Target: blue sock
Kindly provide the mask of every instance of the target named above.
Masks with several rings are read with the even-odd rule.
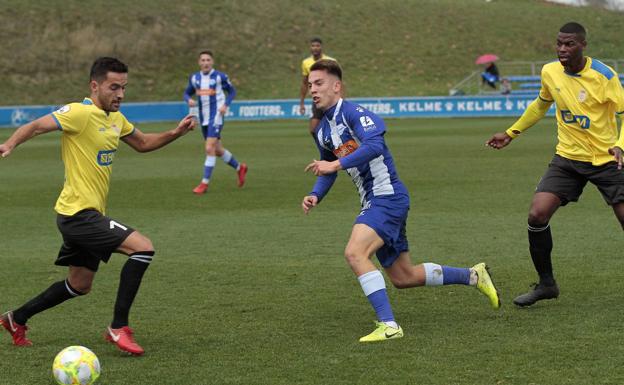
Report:
[[[386,289],[381,289],[367,296],[368,299],[375,311],[378,321],[382,322],[391,321],[395,321],[395,320],[389,300]]]
[[[470,285],[470,268],[459,268],[447,266],[443,266],[432,263],[424,263],[423,265],[425,269],[426,283],[427,286],[434,286],[458,284],[465,285]]]
[[[207,156],[204,165],[204,173],[202,182],[207,183],[208,183],[209,180],[216,162],[216,157],[214,156]]]
[[[456,284],[469,285],[470,281],[470,268],[459,268],[446,266],[442,265],[443,275],[443,284],[446,285]]]
[[[364,292],[373,308],[376,314],[378,321],[382,322],[395,321],[395,320],[386,290],[384,278],[379,270],[375,270],[364,274],[357,278],[358,279]]]
[[[238,169],[239,164],[237,160],[234,157],[231,152],[230,152],[226,149],[224,149],[224,152],[221,158],[223,161],[235,169]]]

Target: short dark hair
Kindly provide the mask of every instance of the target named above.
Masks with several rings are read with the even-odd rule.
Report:
[[[586,36],[586,31],[584,27],[580,24],[575,22],[568,22],[560,28],[559,32],[566,33],[576,34],[580,37],[584,39]]]
[[[314,71],[319,70],[325,71],[330,74],[335,76],[342,80],[342,69],[336,61],[332,60],[323,59],[316,62],[311,66],[310,71]]]
[[[98,57],[94,62],[91,68],[90,73],[90,80],[94,80],[98,82],[105,80],[108,72],[121,73],[128,73],[128,66],[119,60],[115,58],[111,57]]]
[[[198,57],[200,57],[205,54],[210,56],[210,57],[214,58],[214,56],[212,52],[213,51],[208,50],[204,50],[199,53]]]
[[[313,37],[310,39],[310,43],[316,43],[314,42],[321,44],[322,44],[322,41],[320,37]]]

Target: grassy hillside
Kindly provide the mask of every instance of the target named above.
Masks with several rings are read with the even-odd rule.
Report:
[[[218,67],[228,72],[239,90],[240,98],[288,98],[297,96],[300,78],[299,62],[307,53],[307,38],[317,35],[324,37],[326,52],[338,58],[345,69],[349,93],[354,96],[377,95],[384,96],[445,94],[450,86],[474,69],[473,61],[480,53],[491,52],[499,54],[503,60],[544,60],[552,57],[557,28],[566,21],[575,20],[585,24],[589,31],[589,55],[605,58],[624,58],[624,48],[620,43],[620,14],[592,8],[570,8],[532,0],[387,0],[370,1],[352,0],[333,1],[259,0],[165,1],[159,0],[111,1],[103,2],[91,0],[64,2],[0,0],[0,105],[31,103],[59,103],[82,97],[86,91],[86,78],[90,64],[98,55],[116,55],[131,65],[131,84],[127,95],[130,101],[179,99],[189,73],[196,69],[196,55],[199,49],[210,48],[214,50]]]

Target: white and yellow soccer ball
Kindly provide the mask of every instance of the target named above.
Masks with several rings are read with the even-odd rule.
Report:
[[[99,378],[101,369],[99,361],[96,355],[88,348],[81,346],[70,346],[58,353],[53,362],[53,375],[56,381],[60,385],[91,385]]]

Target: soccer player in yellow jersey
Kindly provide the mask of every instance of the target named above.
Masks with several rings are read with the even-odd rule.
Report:
[[[322,59],[336,61],[335,59],[324,54],[322,46],[322,39],[315,37],[310,40],[310,51],[311,55],[302,61],[301,66],[303,79],[300,89],[300,114],[305,115],[305,107],[304,102],[308,92],[308,78],[311,66],[316,62]],[[323,112],[318,109],[313,102],[312,107],[312,116],[309,121],[309,132],[314,138],[314,132],[323,116]]]
[[[113,160],[120,139],[137,151],[148,152],[164,146],[194,128],[194,119],[190,116],[185,117],[176,128],[165,132],[145,134],[131,124],[119,111],[128,80],[128,67],[115,58],[101,57],[92,64],[90,75],[90,97],[79,103],[71,103],[50,114],[18,128],[6,142],[0,145],[0,155],[4,158],[11,154],[15,147],[37,135],[61,130],[62,157],[65,167],[65,180],[63,189],[56,203],[57,225],[64,239],[55,264],[69,267],[67,278],[53,284],[47,289],[20,307],[0,316],[0,324],[12,335],[14,346],[28,346],[32,344],[26,336],[26,322],[32,316],[72,298],[87,294],[90,290],[100,262],[107,262],[114,251],[130,256],[122,269],[112,323],[106,329],[105,338],[121,350],[134,355],[142,355],[144,351],[133,338],[133,332],[128,325],[129,311],[140,285],[144,273],[151,262],[155,252],[151,240],[125,224],[105,216],[105,209]]]
[[[624,138],[616,125],[616,114],[624,113],[624,93],[618,75],[614,70],[597,60],[583,55],[583,49],[587,46],[585,29],[578,23],[571,22],[564,25],[559,31],[556,44],[559,61],[547,64],[543,67],[541,75],[542,86],[537,99],[531,103],[520,119],[504,132],[496,134],[485,143],[494,149],[501,149],[543,117],[554,102],[556,106],[556,115],[559,139],[554,157],[536,189],[528,216],[528,234],[531,257],[540,281],[531,291],[515,298],[513,303],[522,307],[531,305],[540,300],[559,297],[559,289],[554,278],[551,260],[552,240],[549,221],[559,207],[578,200],[587,182],[593,183],[600,191],[604,199],[612,208],[620,223],[624,228],[624,174],[622,170],[623,160]]]

